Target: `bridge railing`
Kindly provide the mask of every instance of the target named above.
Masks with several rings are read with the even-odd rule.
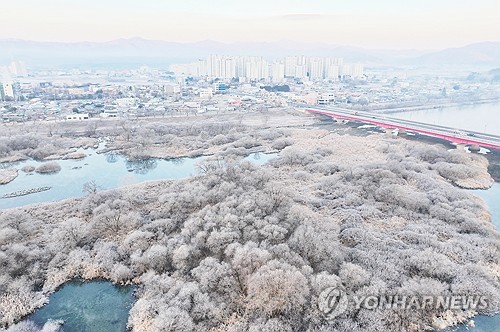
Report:
[[[374,116],[371,117],[362,115],[354,111],[353,114],[348,114],[332,111],[308,108],[306,111],[311,113],[324,115],[327,116],[342,119],[361,122],[371,124],[388,129],[397,129],[415,132],[421,134],[428,136],[444,139],[455,143],[477,145],[487,148],[500,149],[500,143],[467,136],[463,132],[457,131],[453,133],[453,129],[441,126],[436,126],[434,129],[422,128],[418,125],[424,125],[427,127],[433,127],[430,124],[416,123],[412,126],[410,121],[404,120],[405,124],[394,123],[393,120],[381,120]],[[446,128],[445,130],[441,130],[441,128]]]

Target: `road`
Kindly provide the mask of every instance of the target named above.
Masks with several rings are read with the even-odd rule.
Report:
[[[487,148],[500,149],[500,136],[471,131],[466,131],[461,129],[406,120],[390,117],[383,114],[377,114],[368,112],[347,110],[339,108],[319,106],[308,108],[305,109],[311,113],[324,115],[339,119],[343,119],[353,121],[357,121],[368,124],[371,124],[388,129],[396,129],[444,139],[457,143],[465,144],[478,145]]]

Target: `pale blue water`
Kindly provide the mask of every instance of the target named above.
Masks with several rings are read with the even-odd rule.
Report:
[[[497,230],[500,230],[500,183],[494,183],[490,189],[486,190],[473,190],[472,192],[477,195],[481,197],[487,204],[492,217],[492,223],[496,226]]]
[[[91,148],[84,151],[90,155],[81,160],[61,160],[55,161],[61,165],[61,171],[55,174],[42,174],[34,173],[28,174],[19,170],[18,176],[15,180],[8,184],[0,186],[0,196],[6,193],[27,189],[46,186],[53,187],[48,191],[12,198],[0,199],[0,208],[16,207],[34,203],[54,201],[70,198],[83,196],[83,184],[92,180],[103,189],[109,189],[128,184],[136,183],[148,180],[165,179],[177,179],[189,177],[195,174],[195,163],[202,158],[187,158],[175,160],[157,160],[153,159],[136,162],[128,162],[124,157],[114,154],[98,154]],[[41,162],[25,161],[14,166],[20,170],[24,165],[31,165],[38,166]]]
[[[82,190],[85,182],[94,181],[102,189],[110,189],[129,184],[137,183],[149,180],[172,179],[180,179],[192,176],[197,173],[196,164],[205,157],[173,159],[175,160],[151,159],[134,162],[127,161],[124,157],[115,153],[99,154],[93,149],[82,150],[90,156],[80,160],[61,160],[55,161],[61,165],[61,171],[54,174],[25,173],[20,170],[23,166],[28,165],[39,166],[40,162],[30,160],[11,165],[19,170],[18,177],[13,181],[5,185],[0,185],[0,196],[9,193],[39,187],[49,186],[53,189],[42,192],[10,198],[0,198],[0,208],[11,208],[36,203],[56,201],[68,198],[80,197],[85,195]],[[277,155],[275,154],[254,153],[244,158],[256,164],[262,165]],[[0,165],[5,168],[9,165]]]
[[[500,228],[500,183],[494,183],[490,189],[486,190],[474,190],[473,192],[484,199],[487,204],[488,204],[489,210],[492,216],[492,221],[498,231]],[[473,318],[475,324],[475,328],[470,328],[464,325],[450,329],[449,331],[463,332],[467,331],[476,332],[493,332],[500,331],[500,315],[498,314],[493,316],[478,316]]]
[[[50,296],[49,303],[26,318],[33,321],[41,328],[50,318],[51,320],[64,320],[63,331],[70,332],[76,331],[85,332],[121,332],[126,331],[126,327],[129,311],[135,300],[133,293],[134,288],[131,286],[117,286],[108,281],[74,281],[66,282],[60,289]]]
[[[450,332],[464,332],[468,331],[475,332],[496,332],[500,331],[500,315],[496,314],[498,315],[492,316],[478,316],[473,318],[474,324],[475,322],[475,327],[468,327],[465,325],[461,325],[457,327],[449,329]]]
[[[390,113],[390,117],[444,126],[496,135],[500,135],[500,103],[488,103],[486,104],[467,105],[432,109],[428,109],[397,113]]]

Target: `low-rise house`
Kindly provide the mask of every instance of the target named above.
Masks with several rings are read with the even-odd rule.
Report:
[[[85,120],[89,119],[89,114],[87,113],[73,113],[75,114],[70,114],[66,116],[66,120]]]

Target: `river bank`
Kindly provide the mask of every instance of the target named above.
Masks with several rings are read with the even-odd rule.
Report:
[[[403,113],[417,111],[432,109],[437,109],[457,107],[471,106],[489,104],[497,104],[500,102],[500,98],[490,98],[492,99],[470,101],[466,102],[452,102],[431,104],[412,106],[396,108],[386,108],[382,107],[377,109],[369,110],[372,111],[377,111],[377,113],[388,114],[399,113]]]
[[[16,169],[10,168],[8,169],[0,169],[0,185],[4,185],[9,183],[15,179],[18,175],[18,170]]]
[[[488,159],[489,163],[488,167],[488,171],[492,177],[495,181],[496,182],[500,182],[500,150],[495,150],[493,149],[488,153],[484,156]]]

